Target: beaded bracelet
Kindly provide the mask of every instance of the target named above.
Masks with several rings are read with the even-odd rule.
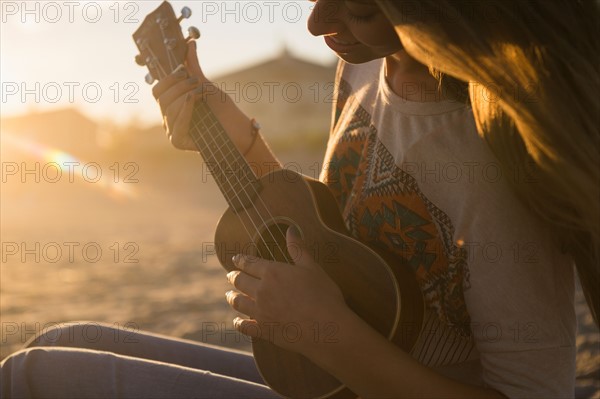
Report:
[[[251,133],[252,139],[250,144],[246,150],[243,154],[244,157],[250,152],[254,145],[256,141],[261,127],[259,123],[253,118],[252,118],[250,122],[251,126]]]

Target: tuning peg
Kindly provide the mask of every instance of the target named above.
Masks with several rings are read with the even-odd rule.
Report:
[[[189,35],[186,39],[185,38],[186,42],[192,40],[196,40],[200,38],[201,34],[198,28],[192,26],[188,28],[188,35]]]
[[[135,56],[135,61],[138,65],[142,66],[146,65],[146,61],[141,54],[139,54]]]
[[[154,83],[155,79],[149,72],[145,77],[145,82],[150,85]]]
[[[192,13],[191,9],[187,6],[182,8],[181,13],[182,15],[177,19],[178,23],[182,21],[183,19],[187,19],[191,17]]]

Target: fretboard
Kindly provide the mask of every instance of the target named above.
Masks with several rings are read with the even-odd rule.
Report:
[[[228,203],[236,212],[246,209],[252,205],[260,189],[260,183],[250,166],[235,146],[218,120],[208,105],[202,101],[198,101],[194,107],[191,124],[190,134],[216,182]]]

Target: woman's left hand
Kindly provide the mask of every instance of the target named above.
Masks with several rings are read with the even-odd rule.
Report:
[[[313,259],[308,250],[303,246],[297,230],[292,227],[286,233],[288,252],[293,255],[294,265],[241,255],[234,256],[234,263],[239,270],[228,273],[228,279],[238,291],[229,291],[226,295],[228,303],[236,310],[248,316],[244,318],[237,317],[234,321],[234,325],[237,330],[254,338],[265,339],[283,348],[307,355],[320,344],[337,342],[336,335],[340,328],[340,320],[344,320],[344,314],[351,311],[345,303],[343,295],[339,288]]]

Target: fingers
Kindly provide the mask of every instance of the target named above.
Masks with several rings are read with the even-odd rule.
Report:
[[[237,268],[254,277],[259,278],[263,277],[269,268],[269,265],[271,262],[259,258],[243,255],[238,254],[233,257],[232,260],[234,264]]]
[[[155,99],[158,100],[162,94],[166,91],[176,83],[189,78],[188,70],[184,69],[181,69],[169,75],[160,80],[152,89],[152,93]]]
[[[161,79],[152,89],[152,93],[156,100],[157,100],[174,85],[184,80],[191,78],[195,78],[200,81],[206,81],[202,72],[196,53],[196,43],[193,41],[188,44],[188,50],[186,62],[186,66],[178,68],[175,72]]]
[[[259,283],[260,285],[260,280],[246,273],[238,271],[232,271],[227,274],[227,278],[230,283],[237,289],[247,295],[255,299],[258,288]]]
[[[256,298],[256,294],[260,283],[260,280],[245,273],[240,271],[232,271],[227,274],[228,281],[240,292],[230,291],[226,293],[227,302],[236,310],[249,316],[254,318],[256,304],[254,298]]]
[[[237,316],[233,321],[234,328],[243,334],[244,334],[253,338],[261,338],[261,330],[259,324],[256,320],[246,319],[241,318]]]
[[[188,48],[186,60],[186,65],[192,75],[199,76],[204,76],[200,66],[197,54],[197,45],[195,41],[188,42]]]
[[[186,95],[197,90],[201,90],[201,84],[197,76],[185,79],[173,79],[171,87],[161,88],[162,92],[157,100],[164,115],[169,106],[179,99],[185,98]]]
[[[196,150],[196,146],[188,132],[194,108],[195,96],[190,93],[189,95],[172,103],[166,111],[166,118],[168,138],[175,147],[179,149]]]
[[[190,123],[196,98],[200,97],[199,93],[203,92],[200,86],[199,78],[195,77],[189,78],[186,70],[183,69],[167,77],[153,88],[153,95],[158,96],[157,99],[163,115],[163,125],[171,142],[176,148],[186,150],[198,150],[189,133]]]
[[[241,293],[234,291],[228,291],[226,294],[226,299],[228,303],[231,307],[237,311],[246,315],[252,318],[255,316],[255,310],[256,306],[254,300],[247,296]]]

